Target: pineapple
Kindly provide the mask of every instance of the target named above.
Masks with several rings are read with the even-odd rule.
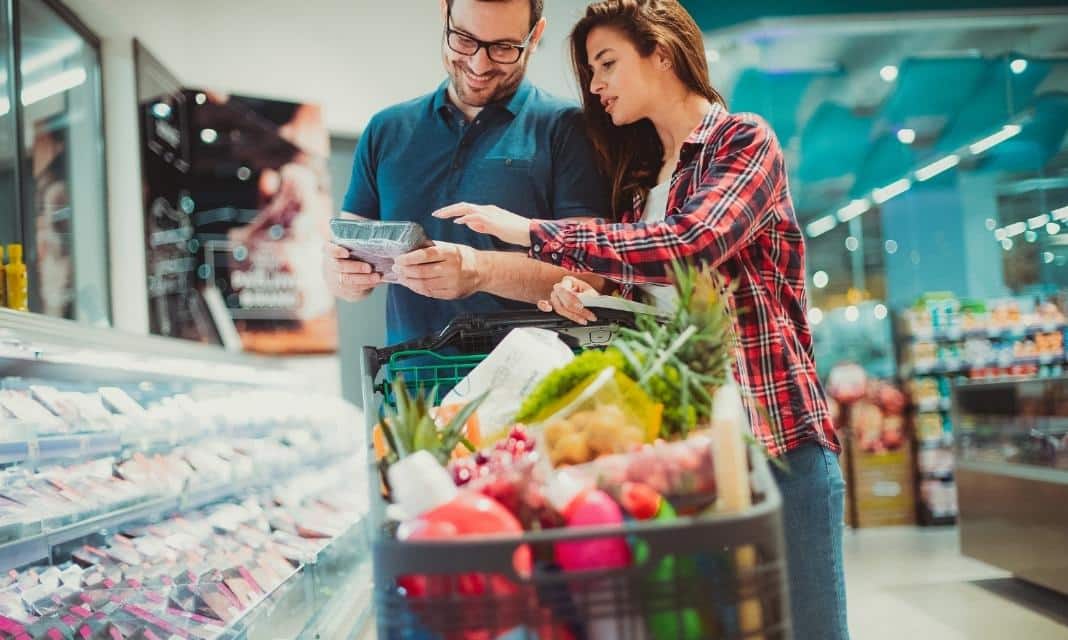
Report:
[[[434,420],[433,401],[437,396],[437,386],[425,394],[421,388],[412,394],[400,375],[392,383],[396,408],[387,408],[383,419],[373,436],[383,482],[389,465],[419,450],[426,450],[444,465],[459,446],[473,452],[476,448],[467,438],[464,427],[489,392],[474,399],[447,419],[441,414],[441,426]]]
[[[733,356],[734,334],[726,296],[730,294],[717,273],[709,267],[697,268],[676,263],[673,267],[679,304],[673,317],[660,322],[649,316],[637,316],[637,330],[623,329],[612,345],[622,353],[627,364],[625,372],[637,380],[653,399],[664,406],[660,434],[664,438],[684,436],[699,423],[707,422],[710,416],[713,392],[725,383],[729,364]]]

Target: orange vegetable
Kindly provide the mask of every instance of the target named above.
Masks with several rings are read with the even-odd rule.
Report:
[[[480,426],[477,411],[469,417],[464,426],[464,434],[466,439],[474,446],[476,450],[482,447],[481,439]],[[434,418],[439,427],[449,422],[464,406],[463,404],[451,404],[436,408],[434,414]],[[453,450],[452,457],[463,457],[472,453],[462,442]]]

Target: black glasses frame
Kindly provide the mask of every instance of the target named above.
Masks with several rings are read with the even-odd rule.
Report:
[[[475,56],[480,49],[485,49],[490,60],[499,64],[517,64],[527,49],[536,29],[536,23],[521,43],[517,44],[499,41],[486,41],[480,40],[467,33],[455,30],[451,26],[451,8],[447,13],[445,36],[446,45],[456,53],[467,56]],[[453,34],[475,43],[475,49],[469,52],[457,49],[450,40]],[[494,47],[505,47],[516,52],[514,60],[501,60],[493,56]]]

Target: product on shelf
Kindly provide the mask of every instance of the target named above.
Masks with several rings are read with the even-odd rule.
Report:
[[[6,299],[5,303],[8,308],[18,311],[28,311],[28,282],[27,267],[23,261],[23,248],[21,244],[13,243],[7,246],[7,264],[4,269]]]
[[[851,393],[840,401],[836,423],[844,443],[843,470],[847,486],[846,504],[847,520],[853,527],[865,527],[907,524],[915,522],[914,479],[911,439],[908,433],[906,415],[908,404],[905,394],[895,386],[885,381],[864,379],[863,394]],[[924,403],[937,407],[939,390],[935,380],[929,378],[912,380],[909,385],[913,398],[920,397]]]
[[[9,572],[0,582],[0,637],[48,637],[50,630],[61,634],[57,637],[180,638],[211,640],[262,603],[265,597],[283,585],[299,568],[302,561],[311,561],[328,541],[294,536],[272,529],[267,514],[279,500],[267,495],[233,504],[224,504],[176,516],[147,526],[130,525],[98,545],[86,544],[72,552],[72,563]],[[293,477],[289,484],[306,484],[323,490],[306,492],[299,504],[292,506],[298,520],[330,521],[338,532],[348,531],[362,516],[363,496],[350,492],[352,461],[345,461]]]

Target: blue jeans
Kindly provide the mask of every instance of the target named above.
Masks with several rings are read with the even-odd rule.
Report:
[[[842,551],[844,527],[844,482],[839,461],[833,452],[814,443],[804,445],[786,454],[784,459],[790,469],[784,471],[773,466],[772,471],[782,496],[791,611],[795,640],[845,640],[849,638],[846,611],[846,598]]]

